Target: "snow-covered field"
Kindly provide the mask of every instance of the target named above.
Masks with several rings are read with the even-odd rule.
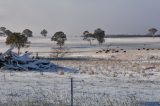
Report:
[[[159,48],[160,46],[159,41],[160,43],[160,38],[149,38],[151,37],[145,38],[109,38],[105,39],[106,43],[105,43],[101,46],[100,47],[95,39],[92,43],[94,45],[90,46],[89,43],[90,42],[84,41],[82,37],[68,37],[64,47],[70,51],[80,51],[78,52],[87,51],[85,52],[99,50],[100,48],[105,49],[107,49],[108,47],[108,45],[110,45],[109,48],[118,48],[130,49],[145,48],[143,47],[150,48]],[[43,37],[36,37],[38,36],[30,38],[29,37],[29,41],[31,41],[31,44],[29,48],[22,48],[22,52],[28,51],[33,52],[52,52],[52,48],[54,48],[56,47],[56,43],[51,41],[50,37],[45,38]],[[7,46],[5,45],[5,41],[6,37],[1,37],[0,40],[0,51],[2,52],[8,49],[9,46]],[[49,55],[44,53],[44,54],[41,55]],[[17,51],[16,49],[15,51]]]
[[[63,69],[58,70],[58,72],[43,72],[45,73],[26,71],[28,72],[18,72],[5,70],[1,70],[0,75],[0,104],[9,103],[11,106],[15,103],[28,103],[32,102],[37,103],[53,103],[49,105],[59,105],[61,106],[70,105],[70,78],[73,77],[74,101],[75,106],[134,106],[141,105],[136,103],[147,102],[149,106],[160,101],[160,95],[159,97],[160,89],[160,50],[157,48],[160,47],[160,38],[112,38],[106,39],[107,43],[101,46],[97,46],[95,41],[93,42],[94,46],[89,46],[89,43],[78,38],[70,38],[66,43],[65,47],[69,49],[72,53],[66,54],[66,57],[79,58],[84,58],[84,60],[66,60],[52,61],[56,64],[73,69],[75,69],[75,72],[66,72],[62,73]],[[51,52],[51,47],[56,45],[47,38],[36,38],[30,38],[31,43],[31,47],[23,49],[21,51],[42,52]],[[9,48],[4,44],[5,38],[0,38],[0,51],[2,52]],[[107,49],[109,44],[111,45],[110,49],[116,49],[120,51],[116,53],[111,52],[107,53],[102,49]],[[154,50],[152,49],[147,50],[142,48],[154,48]],[[49,56],[49,54],[45,53],[44,56]],[[96,52],[101,50],[103,52],[96,53]],[[137,50],[139,48],[142,50]]]

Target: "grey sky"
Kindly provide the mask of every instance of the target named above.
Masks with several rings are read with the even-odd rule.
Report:
[[[0,0],[0,20],[1,26],[4,26],[13,31],[21,31],[26,28],[32,29],[35,34],[39,34],[40,30],[44,28],[48,29],[49,33],[54,33],[61,30],[65,32],[68,35],[81,35],[84,30],[88,30],[92,32],[95,28],[100,28],[105,29],[106,33],[119,34],[134,34],[132,33],[139,34],[147,34],[147,29],[151,27],[155,27],[160,30],[160,0]]]

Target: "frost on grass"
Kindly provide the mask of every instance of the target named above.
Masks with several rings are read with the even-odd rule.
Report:
[[[107,53],[103,52],[98,54],[94,51],[91,50],[94,48],[86,48],[92,52],[82,53],[77,53],[82,57],[86,57],[90,56],[100,58],[104,58],[99,60],[84,60],[56,61],[54,62],[64,67],[70,67],[79,71],[79,73],[73,74],[70,75],[74,78],[74,105],[83,106],[138,106],[137,102],[138,103],[142,102],[155,103],[160,100],[160,96],[158,95],[160,92],[160,58],[158,50],[156,51],[147,51],[145,50],[141,51],[131,50],[127,50],[127,53]],[[18,72],[14,71],[10,73],[10,71],[4,71],[0,72],[0,89],[0,106],[1,104],[9,103],[9,106],[12,106],[12,104],[20,104],[33,105],[42,105],[61,106],[70,105],[70,79],[66,78],[66,77],[70,76],[63,72],[63,68],[58,68],[59,72],[58,75],[54,73],[45,73],[42,75],[36,72],[28,72],[26,71],[22,72]],[[21,55],[22,58],[14,57],[18,62],[22,60],[23,64],[28,62],[31,58],[28,58],[28,52],[25,56]],[[38,50],[43,47],[37,46]],[[38,64],[36,59],[34,63]],[[41,63],[40,59],[38,63]],[[31,67],[32,65],[27,64]],[[0,56],[3,58],[3,55]]]

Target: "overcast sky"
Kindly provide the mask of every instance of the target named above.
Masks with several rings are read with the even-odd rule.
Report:
[[[97,28],[101,28],[107,32],[105,33],[112,34],[147,34],[147,29],[151,27],[155,27],[160,31],[160,0],[0,0],[0,26],[4,26],[9,29],[13,31],[21,31],[26,28],[31,29],[37,36],[43,28],[47,29],[50,33],[54,33],[57,31],[64,31],[68,35],[81,35],[84,30],[88,30],[92,32]]]

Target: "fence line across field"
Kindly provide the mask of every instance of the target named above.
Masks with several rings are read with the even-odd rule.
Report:
[[[51,81],[55,81],[53,82],[48,82],[44,85],[42,84],[41,86],[41,80],[43,80],[43,76],[42,79],[36,84],[40,84],[36,86],[33,85],[37,82],[33,81],[33,82],[22,81],[18,81],[18,82],[14,80],[8,79],[6,78],[5,82],[2,77],[4,76],[2,74],[1,77],[0,83],[5,83],[9,82],[10,84],[15,83],[15,85],[19,83],[21,86],[22,84],[21,88],[13,87],[12,88],[8,88],[8,90],[10,89],[11,92],[12,93],[7,96],[14,97],[16,96],[17,99],[21,97],[22,96],[18,97],[15,95],[20,95],[13,92],[19,92],[15,90],[20,90],[20,92],[22,92],[26,89],[28,93],[27,94],[29,97],[38,95],[42,96],[44,92],[44,98],[45,97],[46,99],[48,95],[49,97],[49,92],[52,92],[50,91],[55,90],[53,91],[58,93],[56,95],[62,94],[62,96],[64,95],[65,97],[65,94],[68,99],[70,98],[70,102],[68,102],[71,106],[75,106],[77,104],[75,104],[79,97],[80,98],[84,98],[97,99],[99,97],[104,99],[102,100],[104,100],[112,94],[108,93],[104,92],[106,91],[101,92],[97,92],[100,91],[98,86],[98,88],[95,87],[97,86],[91,86],[91,88],[89,89],[85,89],[86,86],[85,85],[90,83],[85,82],[85,79],[81,80],[78,78],[66,78],[62,77],[58,78],[59,77],[54,78],[54,76]],[[155,92],[157,90],[159,90],[159,88],[155,88],[154,90],[152,89],[146,89],[153,92]],[[119,90],[114,89],[115,91],[114,95],[111,96],[115,96],[120,97],[118,96],[117,95],[117,91]],[[1,87],[1,89],[0,91],[6,90],[6,88]],[[41,95],[35,90],[40,90]],[[92,91],[90,90],[95,88],[98,90]],[[131,87],[135,89],[139,89],[141,88]],[[130,95],[128,96],[134,96],[134,94],[128,94]],[[111,87],[109,86],[105,88],[108,89]],[[124,97],[129,95],[123,95],[120,96],[122,96]],[[47,86],[51,87],[52,88],[47,88]],[[160,82],[157,82],[157,84],[160,84]],[[26,83],[26,85],[24,86],[22,85]],[[151,96],[155,96],[153,93]],[[13,76],[9,76],[12,77],[15,75],[13,73]],[[47,91],[48,93],[48,94],[45,94]],[[81,86],[82,87],[77,87],[77,86]],[[99,84],[97,85],[101,86]],[[44,91],[43,93],[41,92]],[[142,91],[137,91],[140,92]],[[102,82],[98,82],[100,83]],[[45,77],[45,74],[44,75]]]

